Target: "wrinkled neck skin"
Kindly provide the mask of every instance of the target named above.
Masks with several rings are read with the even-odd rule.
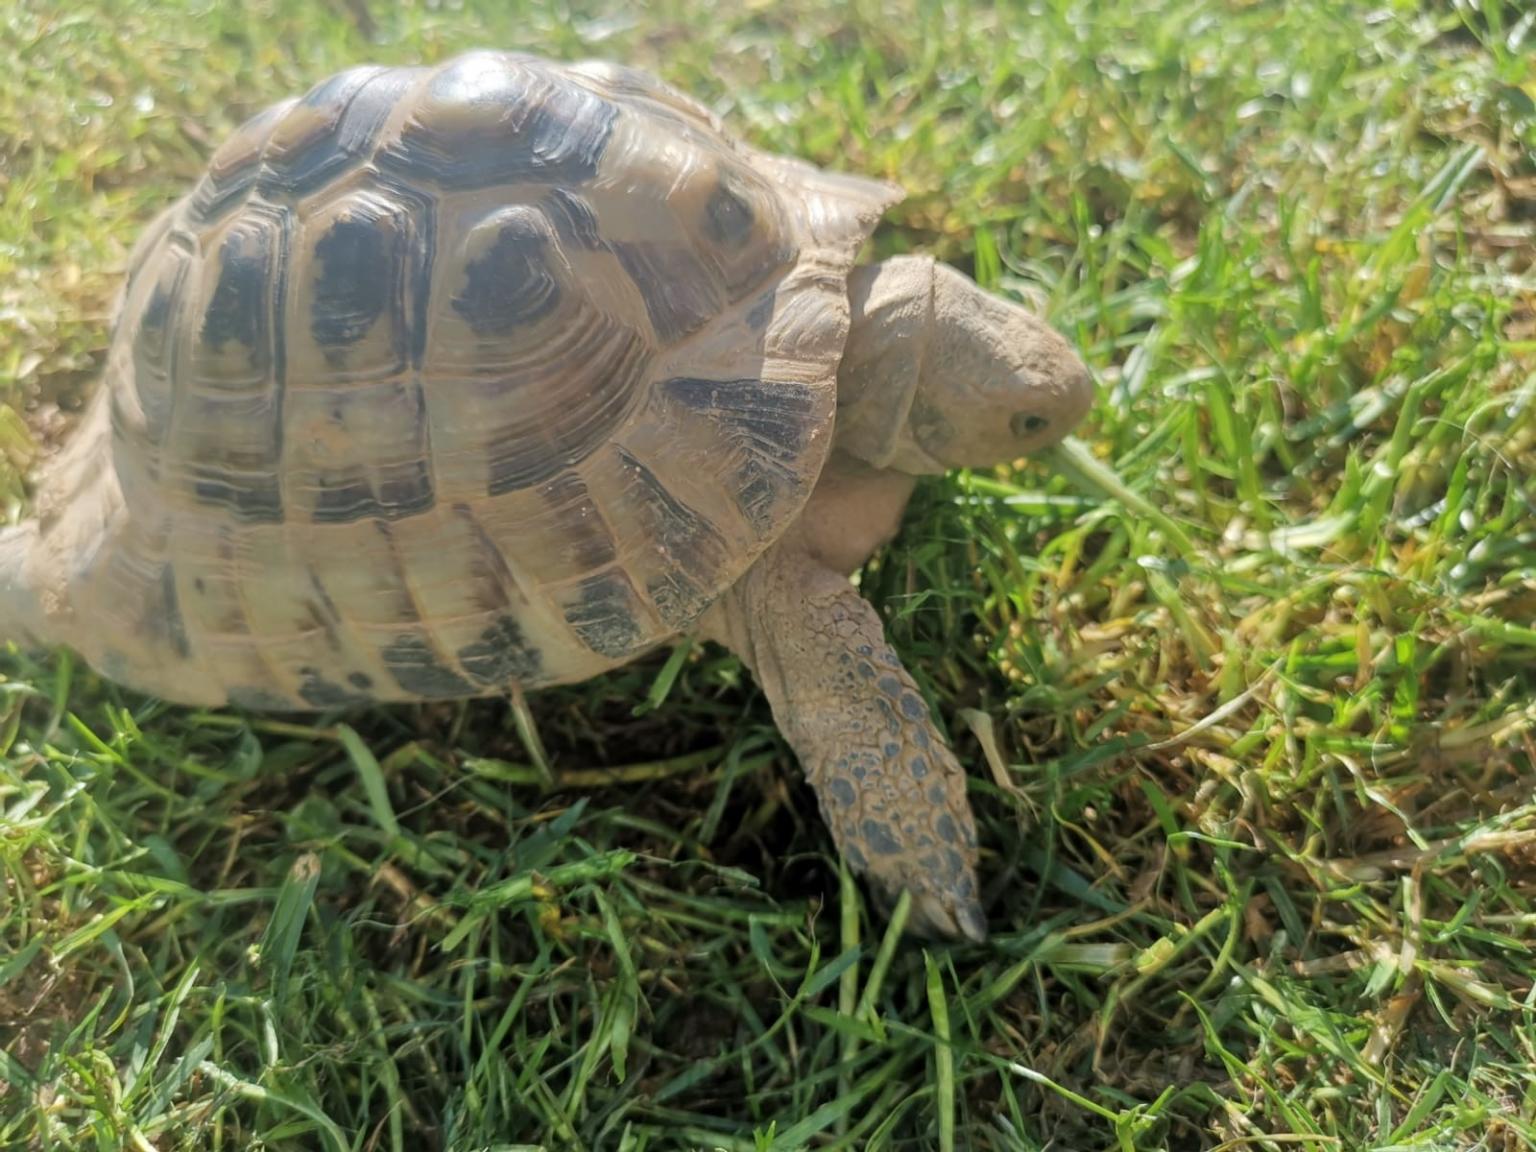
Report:
[[[941,474],[945,468],[922,453],[907,431],[934,326],[935,261],[926,257],[901,257],[855,268],[849,279],[851,314],[850,332],[838,372],[837,446],[844,452],[878,469],[895,469],[910,475]]]
[[[27,571],[29,559],[35,552],[38,536],[37,523],[31,522],[16,527],[0,528],[0,643],[15,643],[24,647],[39,643],[41,639],[37,630],[40,619],[40,608]]]

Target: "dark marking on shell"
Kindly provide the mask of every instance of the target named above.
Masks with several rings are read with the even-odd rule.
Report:
[[[576,186],[594,177],[618,116],[617,107],[537,61],[504,53],[476,52],[460,56],[439,67],[417,99],[398,140],[383,148],[375,159],[379,166],[410,181],[433,182],[448,189],[469,189],[527,181]]]
[[[334,708],[351,706],[369,702],[370,698],[323,678],[317,670],[312,668],[301,668],[300,672],[301,680],[299,695],[307,703],[318,708]]]
[[[386,669],[402,690],[421,699],[453,699],[476,695],[474,686],[441,662],[431,646],[419,635],[401,634],[381,652]]]
[[[715,598],[717,575],[726,564],[730,551],[724,540],[705,518],[672,495],[649,468],[625,449],[618,450],[624,466],[627,492],[635,499],[644,538],[664,554],[664,571],[647,582],[647,592],[668,627],[683,629],[698,617]]]
[[[467,559],[466,570],[472,581],[472,594],[481,608],[487,612],[502,611],[516,604],[527,602],[502,552],[468,505],[460,503],[453,506],[453,511],[478,546]]]
[[[312,567],[308,572],[309,582],[318,611],[316,616],[321,619],[333,646],[339,643],[339,631],[342,617],[334,601],[317,572]]]
[[[365,673],[361,672],[353,672],[348,675],[348,682],[354,687],[360,690],[366,691],[372,688],[373,684],[372,678]]]
[[[371,484],[360,468],[352,468],[348,473],[317,477],[318,489],[311,518],[314,523],[336,524],[353,522],[376,515],[377,504]]]
[[[240,710],[260,712],[282,712],[299,710],[296,704],[289,697],[268,688],[253,686],[236,686],[226,689],[226,696],[230,706]]]
[[[397,520],[417,515],[432,508],[436,499],[432,476],[424,459],[382,469],[377,488],[360,467],[333,475],[321,475],[315,478],[318,486],[312,518],[313,523],[349,523],[364,519]]]
[[[142,433],[149,443],[159,446],[168,430],[174,398],[173,378],[177,343],[174,337],[191,259],[189,253],[179,244],[163,238],[145,258],[153,267],[156,279],[139,313],[132,337],[133,362],[132,389],[142,416]],[[112,392],[113,426],[121,434],[126,424],[120,409],[119,389]]]
[[[641,607],[636,593],[622,572],[610,571],[581,581],[577,601],[565,609],[565,619],[582,644],[602,656],[615,659],[632,655],[644,638],[638,621]]]
[[[436,499],[433,479],[427,461],[420,459],[400,465],[380,469],[377,504],[380,516],[385,519],[399,519],[419,514],[433,507]]]
[[[549,527],[544,534],[544,538],[558,541],[561,549],[569,553],[575,570],[588,572],[611,565],[617,558],[615,542],[602,515],[582,478],[574,472],[564,472],[542,487],[538,494],[549,510]]]
[[[705,230],[710,239],[725,248],[732,250],[740,249],[752,239],[756,221],[751,205],[740,193],[729,175],[722,173],[715,189],[708,200],[705,211]]]
[[[545,259],[548,240],[536,212],[525,208],[507,212],[492,244],[466,265],[464,285],[450,303],[478,337],[503,337],[546,316],[558,305],[561,290]]]
[[[724,298],[717,290],[716,278],[694,253],[677,243],[615,242],[610,246],[641,295],[657,337],[664,343],[673,343],[702,328],[724,308]]]
[[[483,686],[525,684],[536,681],[542,670],[542,653],[529,643],[517,620],[509,615],[504,615],[482,632],[478,640],[460,649],[456,655],[460,665],[475,680]]]
[[[860,826],[864,841],[868,844],[871,851],[878,855],[894,855],[901,852],[901,844],[892,833],[888,825],[883,822],[872,819],[865,819]]]
[[[173,565],[166,564],[161,568],[143,619],[143,631],[152,641],[165,644],[179,659],[187,659],[191,652],[185,621],[180,606]]]
[[[773,382],[750,378],[725,380],[675,376],[659,385],[665,396],[693,413],[715,423],[729,442],[740,450],[741,459],[732,476],[731,493],[760,536],[770,532],[779,519],[778,510],[805,490],[810,481],[795,465],[808,449],[817,411],[817,399],[811,386],[790,382]]]
[[[278,478],[274,473],[235,473],[211,467],[200,467],[194,470],[194,495],[200,503],[223,508],[239,522],[247,524],[281,524],[285,518]]]
[[[316,343],[329,351],[346,347],[361,340],[385,312],[397,307],[405,235],[393,220],[347,215],[338,218],[316,244],[315,255],[318,264],[310,315],[310,328]]]
[[[202,339],[216,351],[232,340],[248,349],[253,366],[259,362],[258,357],[264,352],[268,329],[267,290],[271,253],[264,237],[236,227],[226,236],[219,249],[219,278],[207,306],[203,321]]]

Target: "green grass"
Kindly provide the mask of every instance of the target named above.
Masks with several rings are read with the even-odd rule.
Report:
[[[119,691],[63,656],[4,656],[0,676],[0,1147],[22,1149],[645,1149],[1352,1150],[1536,1148],[1536,27],[1520,2],[1147,0],[910,4],[887,0],[651,4],[270,0],[248,4],[22,0],[0,19],[0,431],[5,499],[21,512],[27,463],[54,444],[101,366],[108,306],[138,227],[189,183],[224,132],[259,107],[352,62],[431,60],[476,44],[625,58],[691,89],[758,144],[902,181],[911,193],[876,238],[879,251],[929,250],[1042,307],[1084,350],[1103,386],[1081,439],[1178,526],[1173,532],[1038,464],[925,484],[898,540],[861,578],[971,768],[992,942],[932,948],[890,936],[837,867],[810,795],[740,665],[712,648],[507,704],[366,711],[297,725],[175,709]]]

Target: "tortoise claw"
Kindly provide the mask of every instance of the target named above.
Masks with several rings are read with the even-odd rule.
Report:
[[[941,937],[963,937],[975,943],[984,943],[988,936],[988,924],[979,903],[974,897],[930,892],[919,895],[915,892],[907,929],[920,936]]]

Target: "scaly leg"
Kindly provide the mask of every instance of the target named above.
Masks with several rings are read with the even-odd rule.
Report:
[[[975,829],[965,792],[965,773],[933,724],[925,701],[885,638],[879,617],[846,578],[783,543],[767,552],[717,609],[709,631],[743,657],[764,690],[780,728],[798,756],[838,848],[854,871],[866,874],[887,899],[906,889],[913,894],[912,928],[917,932],[986,939],[986,924],[977,899]]]

